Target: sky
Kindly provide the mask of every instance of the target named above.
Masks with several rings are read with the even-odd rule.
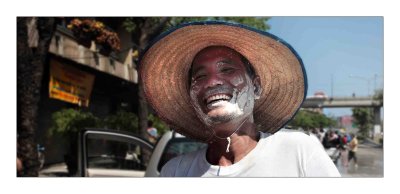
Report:
[[[308,91],[307,96],[311,96],[317,91],[323,91],[327,96],[342,97],[350,97],[353,93],[357,96],[365,96],[372,95],[375,88],[378,89],[383,89],[383,17],[298,17],[290,16],[288,17],[273,17],[267,22],[271,28],[269,32],[279,37],[287,42],[295,49],[302,59],[308,76]],[[351,108],[330,108],[323,110],[325,114],[335,116],[352,115]]]

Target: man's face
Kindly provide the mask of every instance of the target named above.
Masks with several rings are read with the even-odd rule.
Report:
[[[254,100],[259,96],[259,92],[254,92],[257,86],[259,89],[259,79],[257,76],[252,80],[247,73],[245,65],[241,59],[241,55],[235,51],[229,48],[220,46],[208,47],[199,52],[194,59],[192,65],[190,92],[191,102],[194,107],[199,118],[208,126],[215,124],[224,123],[240,117],[246,117],[252,115],[254,104]]]

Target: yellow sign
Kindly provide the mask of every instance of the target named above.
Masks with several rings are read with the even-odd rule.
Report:
[[[49,94],[50,98],[58,99],[64,101],[76,104],[80,106],[88,106],[93,85],[95,76],[77,69],[70,66],[64,65],[59,62],[55,60],[51,60],[50,65],[50,73]]]

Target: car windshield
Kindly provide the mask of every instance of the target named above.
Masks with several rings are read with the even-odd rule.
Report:
[[[186,138],[172,138],[168,143],[162,154],[158,167],[158,171],[161,171],[161,168],[171,159],[182,154],[191,152],[199,150],[204,148],[207,147],[207,144],[199,142]]]

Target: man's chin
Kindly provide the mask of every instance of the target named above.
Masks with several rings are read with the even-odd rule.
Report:
[[[228,122],[236,118],[238,116],[234,114],[233,114],[217,112],[213,111],[210,111],[207,115],[208,117],[212,122],[217,124],[218,123],[223,123]]]
[[[235,102],[235,104],[228,102],[222,101],[217,104],[214,104],[214,106],[207,107],[208,111],[204,111],[203,114],[197,115],[201,117],[199,118],[204,121],[206,125],[220,124],[229,122],[243,115],[243,112]]]
[[[220,116],[216,117],[210,117],[210,121],[211,120],[213,124],[218,124],[225,123],[229,122],[234,119],[235,118],[233,118],[230,116]]]

